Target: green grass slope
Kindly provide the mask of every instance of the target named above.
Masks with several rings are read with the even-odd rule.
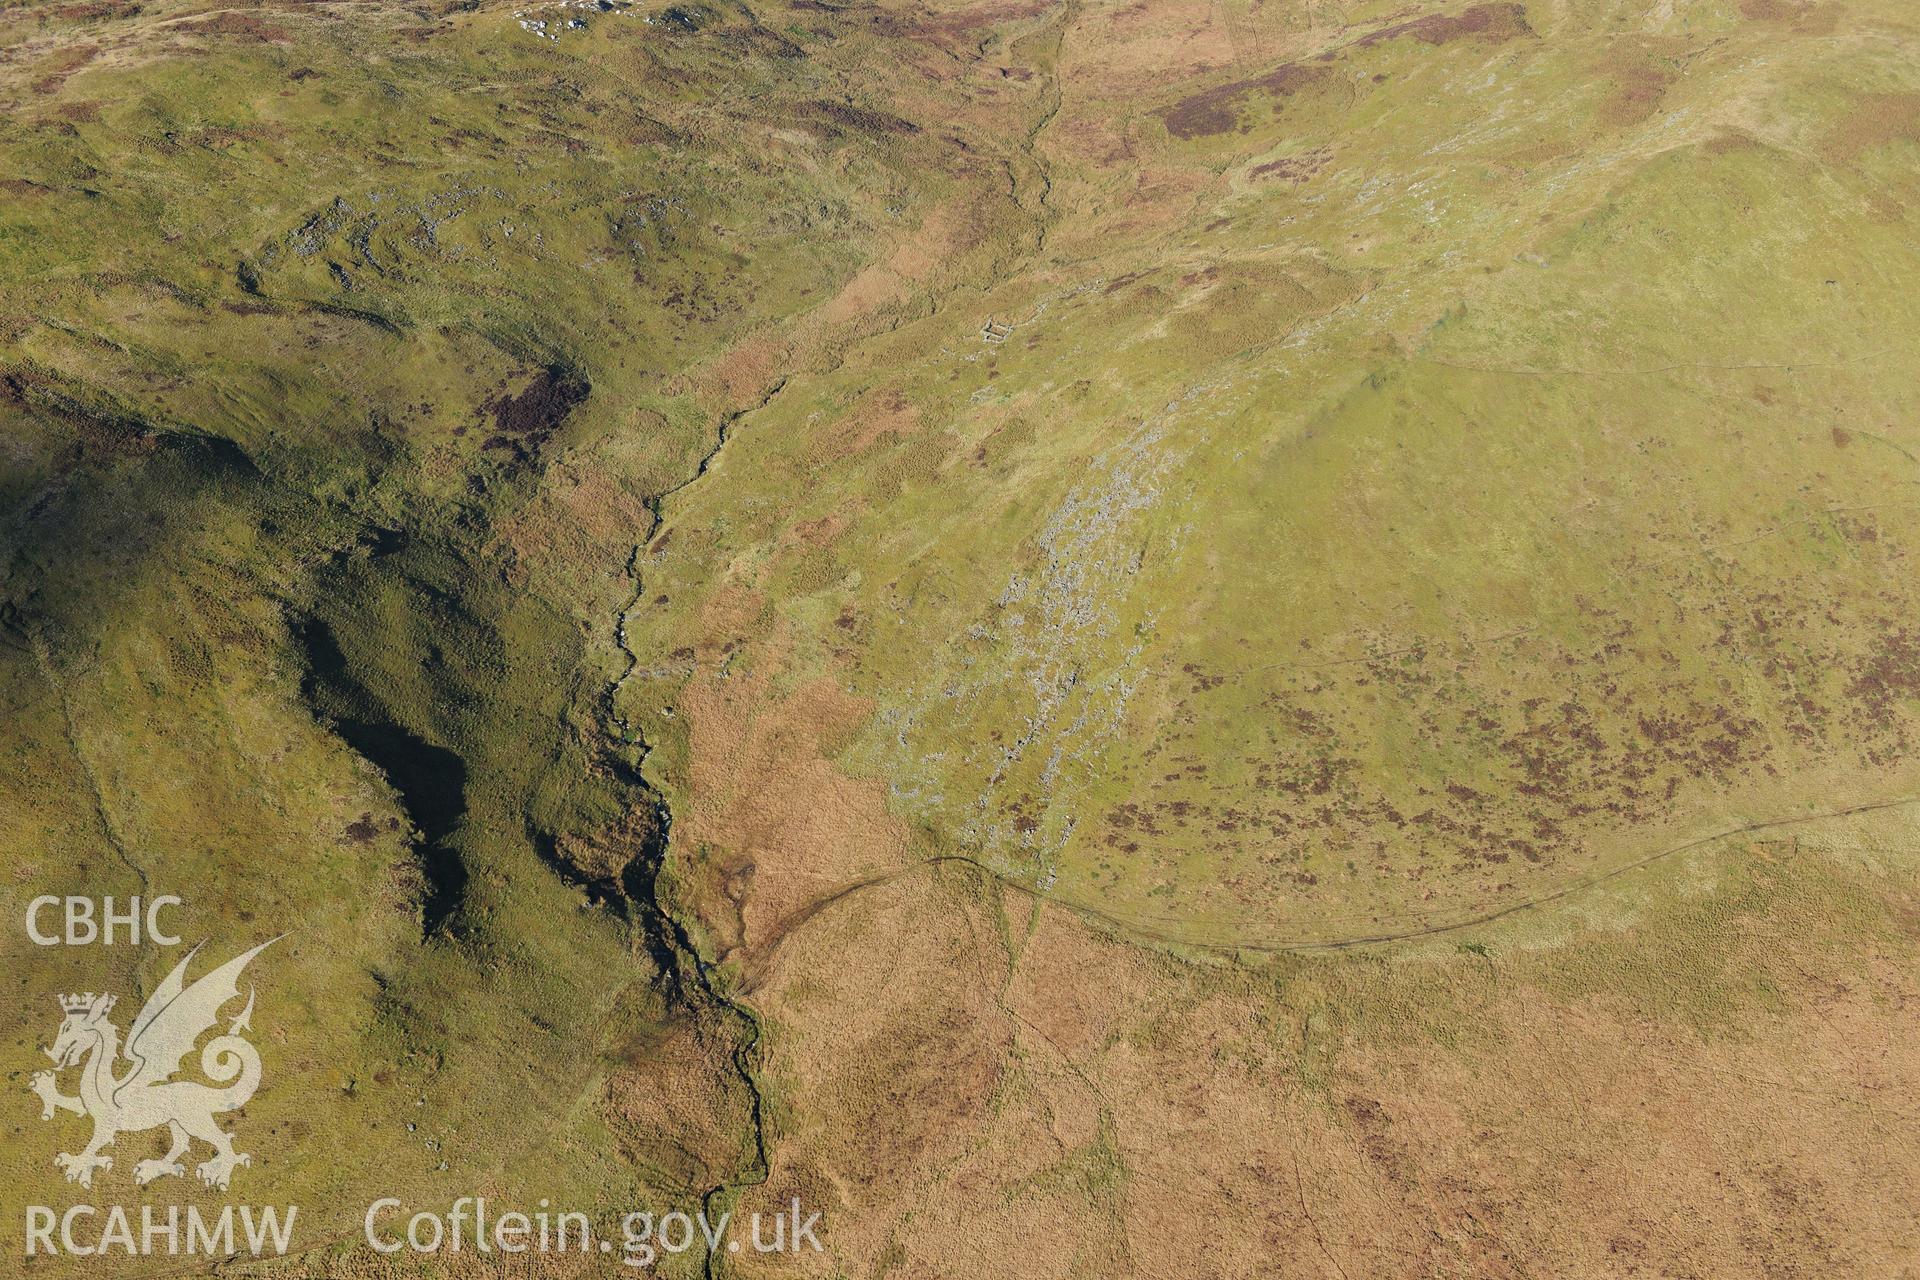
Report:
[[[179,893],[215,952],[292,931],[261,963],[259,1024],[272,1088],[248,1109],[247,1200],[304,1204],[302,1274],[365,1274],[352,1240],[374,1194],[425,1204],[476,1191],[592,1207],[732,1205],[797,1189],[849,1208],[841,1267],[878,1274],[914,1256],[928,1187],[1003,1205],[1022,1187],[1106,1212],[1179,1141],[1189,1102],[1224,1178],[1274,1168],[1269,1115],[1204,1071],[1231,1061],[1308,1099],[1287,1132],[1374,1122],[1334,1094],[1411,1044],[1472,1057],[1525,1023],[1487,1011],[1519,982],[1579,1009],[1617,994],[1666,1032],[1804,1011],[1788,975],[1709,933],[1774,921],[1821,981],[1845,981],[1847,948],[1906,957],[1920,688],[1913,215],[1920,104],[1912,15],[1894,0],[1616,0],[1595,4],[635,4],[538,37],[499,4],[0,3],[0,835],[9,851],[0,918],[42,893]],[[155,949],[50,954],[0,930],[0,967],[19,987],[0,1028],[18,1108],[0,1123],[1,1214],[68,1195],[25,1090],[66,989],[149,990],[172,960]],[[1097,1095],[1096,1121],[1050,1174],[1013,1174],[1020,1135],[1074,1130],[1066,1103],[1033,1101],[1068,1078]],[[1769,872],[1755,849],[1859,829],[1859,866]],[[1408,960],[1285,955],[1265,970],[1181,964],[1424,939]],[[1092,1245],[1059,1253],[1087,1275],[1127,1268]],[[1526,957],[1487,979],[1487,940]]]

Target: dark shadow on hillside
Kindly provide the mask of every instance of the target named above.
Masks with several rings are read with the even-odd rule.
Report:
[[[336,641],[324,623],[308,617],[293,628],[306,665],[301,694],[316,717],[326,721],[347,745],[381,771],[395,790],[404,813],[419,835],[415,850],[426,885],[422,909],[424,935],[431,936],[454,919],[462,903],[470,875],[449,840],[466,816],[467,767],[459,754],[426,741],[396,722],[382,703],[353,676]]]

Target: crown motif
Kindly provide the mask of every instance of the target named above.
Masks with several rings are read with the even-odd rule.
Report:
[[[59,997],[62,1010],[69,1013],[89,1011],[98,1003],[99,1012],[103,1013],[111,1009],[116,998],[89,992],[84,994],[72,994]]]

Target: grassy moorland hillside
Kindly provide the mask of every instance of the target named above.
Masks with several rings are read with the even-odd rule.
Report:
[[[484,1260],[379,1261],[354,1243],[370,1199],[766,1208],[798,1196],[827,1214],[823,1258],[675,1258],[668,1274],[1352,1276],[1889,1273],[1911,1252],[1920,775],[1920,475],[1912,209],[1920,195],[1920,31],[1894,0],[1124,4],[251,4],[0,4],[0,831],[10,852],[0,916],[45,893],[178,893],[216,952],[293,930],[258,975],[269,1086],[248,1109],[249,1201],[301,1203],[309,1254],[284,1275],[491,1274]],[[150,990],[171,959],[148,949],[48,953],[5,931],[0,959],[22,996],[0,1022],[17,1110],[0,1131],[12,1207],[66,1194],[26,1088],[66,990]]]

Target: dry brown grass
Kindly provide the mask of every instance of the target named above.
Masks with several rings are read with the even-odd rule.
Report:
[[[1454,950],[1246,968],[1152,956],[1050,908],[1028,919],[1029,900],[957,871],[901,880],[837,904],[789,939],[755,1001],[782,1030],[770,1068],[801,1113],[782,1127],[771,1201],[798,1192],[828,1207],[835,1267],[894,1264],[901,1275],[1077,1275],[1376,1277],[1578,1275],[1870,1274],[1919,1243],[1901,1191],[1920,1170],[1910,1133],[1920,1075],[1920,986],[1913,977],[1920,932],[1912,889],[1895,889],[1864,956],[1840,940],[1851,894],[1892,889],[1786,843],[1764,852],[1753,880],[1728,857],[1726,892],[1761,895],[1708,939],[1662,915],[1537,951],[1520,936],[1491,936],[1492,956]],[[1721,990],[1690,1015],[1633,982],[1610,989],[1606,969],[1619,948],[1646,949],[1640,961],[1683,991],[1761,974],[1759,987]]]

